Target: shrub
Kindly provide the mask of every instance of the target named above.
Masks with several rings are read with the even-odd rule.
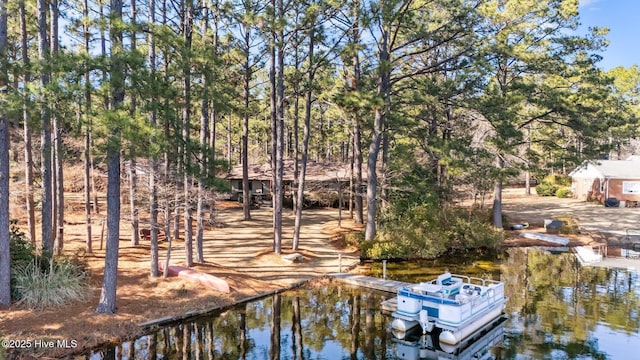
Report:
[[[571,196],[572,194],[571,189],[567,187],[562,187],[556,191],[556,197],[561,198],[567,198]]]
[[[554,183],[560,186],[565,187],[570,187],[572,183],[572,179],[570,176],[564,175],[554,175]]]
[[[37,265],[41,271],[46,271],[48,269],[51,259],[51,255],[46,253],[41,256],[37,255],[35,248],[26,238],[26,234],[19,229],[16,225],[16,220],[11,220],[10,237],[11,267],[11,280],[12,298],[16,299],[20,297],[15,288],[16,278],[16,273],[17,269],[22,269],[33,264]]]
[[[364,240],[364,232],[360,231],[353,231],[346,233],[343,235],[344,243],[348,246],[359,246]]]
[[[16,222],[12,220],[10,245],[11,257],[11,280],[12,298],[24,303],[31,308],[43,308],[63,305],[73,300],[86,298],[89,292],[87,271],[84,264],[74,259],[61,258],[54,260],[51,254],[47,252],[39,255],[33,245],[26,239],[26,235],[16,227]]]
[[[24,267],[31,263],[39,262],[42,271],[46,270],[49,266],[51,258],[51,254],[43,254],[42,256],[38,256],[34,247],[26,238],[26,234],[19,229],[16,225],[16,220],[11,220],[10,241],[11,263],[11,269]]]
[[[541,183],[536,186],[536,191],[539,196],[556,196],[557,191],[561,189],[571,187],[571,177],[564,175],[549,175],[544,178]]]
[[[17,300],[30,308],[40,309],[65,305],[73,301],[86,299],[89,294],[89,289],[87,281],[88,277],[86,273],[75,264],[68,260],[64,259],[57,262],[50,262],[50,268],[46,271],[42,272],[37,262],[31,263],[24,267],[16,269],[15,276],[15,291],[18,295]]]
[[[554,196],[557,190],[557,186],[552,184],[546,183],[541,183],[536,186],[536,193],[540,196]]]
[[[503,233],[486,221],[486,213],[478,210],[472,210],[434,207],[428,204],[420,204],[412,207],[401,215],[385,221],[374,241],[364,243],[361,250],[364,258],[433,258],[441,255],[449,250],[460,250],[474,248],[494,248],[502,241]]]

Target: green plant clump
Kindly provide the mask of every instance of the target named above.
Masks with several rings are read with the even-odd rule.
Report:
[[[49,263],[51,260],[51,254],[46,253],[38,255],[34,247],[26,238],[26,234],[16,226],[17,221],[13,220],[11,222],[10,237],[11,267],[12,269],[25,267],[28,265],[37,261],[40,265],[43,272],[49,267]]]
[[[536,187],[536,191],[539,196],[557,196],[557,192],[562,189],[570,188],[571,184],[571,177],[564,175],[549,175],[544,178]],[[566,196],[566,190],[562,190],[562,194]],[[569,192],[570,195],[570,189]]]
[[[361,250],[364,258],[382,259],[413,258],[435,258],[449,251],[457,251],[475,248],[496,248],[503,238],[503,232],[494,228],[491,224],[486,221],[486,213],[476,210],[472,210],[452,208],[445,209],[425,203],[415,205],[403,212],[401,216],[385,222],[374,241],[363,243]]]
[[[32,263],[25,267],[16,270],[15,279],[15,290],[19,297],[19,302],[24,304],[30,308],[40,309],[63,306],[73,301],[86,299],[89,294],[89,289],[87,285],[87,275],[76,265],[66,259],[61,261],[51,262],[48,271],[42,272],[37,263]]]
[[[557,190],[555,194],[557,198],[567,198],[571,197],[572,193],[570,188],[566,187],[562,187]]]
[[[546,183],[542,182],[536,186],[536,192],[538,196],[555,196],[555,194],[558,188],[553,184]]]
[[[76,260],[62,257],[54,259],[49,253],[38,254],[33,245],[26,239],[26,235],[16,227],[15,221],[12,221],[11,232],[11,280],[12,298],[20,303],[24,303],[27,307],[41,309],[60,306],[78,300],[84,300],[89,294],[90,289],[88,282],[89,278],[84,264]]]

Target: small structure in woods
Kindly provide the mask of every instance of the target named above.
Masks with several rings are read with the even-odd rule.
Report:
[[[591,201],[597,201],[607,206],[636,207],[640,207],[640,155],[635,155],[623,160],[594,160],[586,161],[576,169],[569,174],[572,179],[572,193],[575,198]]]
[[[316,198],[322,205],[330,205],[338,201],[340,192],[344,191],[347,195],[352,175],[351,167],[349,163],[328,162],[324,163],[309,161],[307,164],[305,180],[305,194],[314,194]],[[254,198],[270,199],[272,187],[272,168],[270,163],[254,165],[248,165],[249,190]],[[295,181],[295,163],[293,159],[286,159],[284,163],[283,178],[285,197],[291,196],[297,190],[297,185]],[[233,167],[227,176],[231,190],[231,199],[235,200],[241,198],[243,190],[242,174],[242,163]],[[363,169],[363,182],[366,182],[366,169]]]

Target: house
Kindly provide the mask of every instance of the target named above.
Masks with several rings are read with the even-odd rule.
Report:
[[[329,163],[325,163],[308,161],[305,179],[305,193],[315,190],[319,192],[324,192],[326,197],[330,193],[337,196],[339,188],[344,189],[348,188],[351,177],[350,164],[333,162]],[[253,197],[261,197],[265,199],[271,199],[272,181],[272,171],[270,163],[256,165],[248,165],[248,171],[249,189]],[[227,177],[230,183],[231,191],[231,198],[235,200],[241,195],[243,190],[242,175],[242,165],[240,164],[233,167]],[[292,194],[296,189],[293,188],[295,183],[294,173],[295,162],[291,159],[284,160],[283,179],[285,196]],[[366,169],[363,169],[363,181],[366,181]]]
[[[572,179],[572,193],[575,198],[592,201],[597,201],[608,206],[638,207],[640,202],[640,156],[634,155],[625,160],[595,160],[587,161],[569,174]]]

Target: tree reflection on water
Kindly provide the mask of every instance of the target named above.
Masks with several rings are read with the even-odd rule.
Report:
[[[640,343],[640,277],[638,273],[622,269],[580,267],[572,254],[553,255],[537,249],[511,249],[493,262],[485,258],[466,257],[463,262],[458,259],[389,264],[388,278],[416,282],[425,280],[425,274],[436,274],[446,269],[456,272],[502,280],[509,300],[505,309],[508,319],[504,324],[504,342],[494,338],[481,353],[489,358],[606,359],[629,359],[629,349]],[[88,355],[89,358],[196,359],[356,359],[397,358],[399,346],[390,333],[390,318],[380,312],[380,303],[387,295],[355,288],[334,282],[323,282],[257,300],[164,328],[130,342]],[[457,352],[446,357],[457,359]]]

